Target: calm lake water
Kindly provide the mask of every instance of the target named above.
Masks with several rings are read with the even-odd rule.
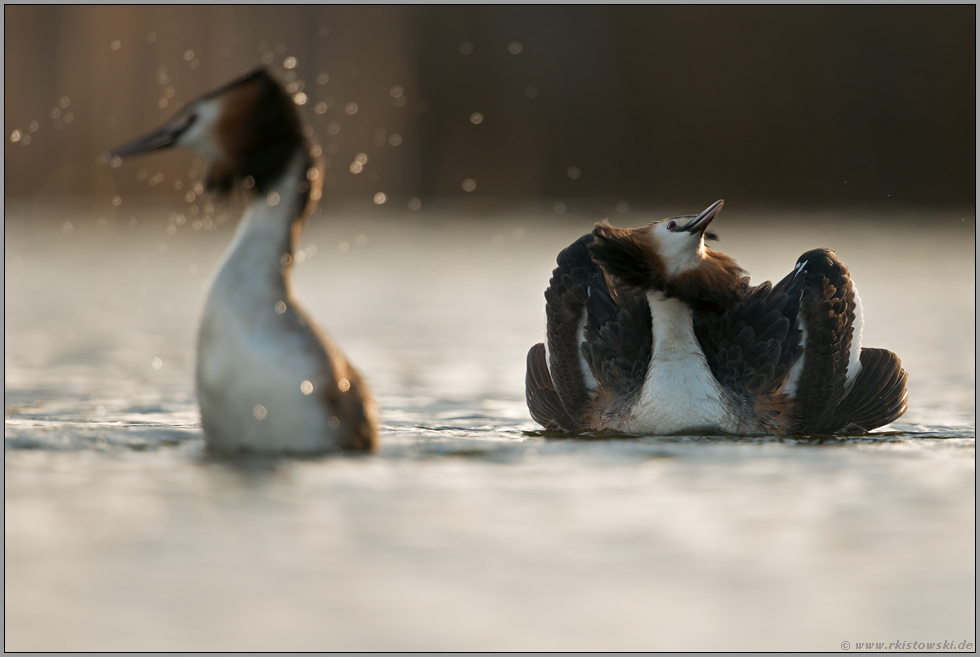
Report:
[[[603,217],[514,212],[462,222],[448,212],[338,211],[314,217],[302,239],[306,259],[296,268],[300,298],[366,375],[380,401],[384,426],[377,456],[220,461],[206,455],[193,390],[194,336],[207,285],[232,230],[194,231],[189,221],[168,235],[168,212],[139,212],[100,223],[97,212],[5,208],[5,648],[19,650],[839,650],[842,642],[975,641],[975,216],[924,212],[900,217],[816,214],[750,216],[728,207],[716,222],[720,249],[736,258],[758,281],[781,278],[806,249],[827,245],[850,267],[865,305],[865,344],[896,350],[910,373],[910,410],[900,421],[865,437],[841,439],[741,439],[697,436],[558,439],[539,435],[524,406],[525,351],[543,334],[543,293],[558,251]],[[618,225],[639,225],[662,217],[633,213],[610,217]]]

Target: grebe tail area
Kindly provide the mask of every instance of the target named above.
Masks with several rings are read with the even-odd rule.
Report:
[[[546,292],[546,341],[533,346],[527,356],[526,399],[532,418],[547,429],[565,431],[618,431],[637,434],[716,432],[743,435],[833,434],[865,432],[897,420],[907,409],[907,374],[896,354],[883,349],[862,347],[863,312],[860,297],[847,269],[829,249],[815,249],[800,256],[792,272],[775,285],[767,281],[755,287],[733,259],[704,245],[715,236],[705,230],[724,205],[720,200],[697,215],[677,217],[634,229],[615,228],[604,222],[561,252]]]
[[[304,223],[321,196],[322,166],[310,153],[299,111],[289,96],[266,70],[260,68],[190,103],[160,129],[107,153],[105,158],[124,158],[174,146],[185,146],[208,160],[207,188],[217,196],[240,194],[246,199],[243,215],[208,295],[199,334],[196,382],[207,448],[220,453],[248,452],[309,454],[336,450],[373,450],[377,442],[377,408],[365,382],[326,334],[313,322],[295,298],[292,280],[292,257]]]

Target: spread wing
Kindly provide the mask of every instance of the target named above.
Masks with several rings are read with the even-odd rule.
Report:
[[[776,392],[788,378],[792,367],[802,355],[801,334],[796,318],[802,293],[800,286],[783,281],[774,288],[769,282],[746,290],[742,300],[721,312],[699,310],[694,312],[694,330],[711,371],[721,385],[746,401],[752,397]]]
[[[640,390],[650,361],[652,333],[649,306],[642,295],[631,290],[609,286],[601,269],[592,259],[588,246],[593,240],[593,234],[587,234],[562,251],[546,292],[547,350],[542,345],[533,347],[528,356],[526,394],[532,417],[544,426],[570,430],[599,427],[590,422],[597,398],[627,403]]]

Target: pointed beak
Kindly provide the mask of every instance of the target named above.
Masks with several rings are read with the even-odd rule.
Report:
[[[179,121],[171,121],[159,129],[105,153],[102,158],[105,163],[116,157],[125,158],[171,147],[175,145],[181,134],[187,130],[194,121],[193,114],[186,119]]]
[[[721,209],[724,204],[724,200],[718,200],[683,226],[680,230],[690,232],[703,232],[708,225]]]

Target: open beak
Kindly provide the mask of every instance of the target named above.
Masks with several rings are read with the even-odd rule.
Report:
[[[689,232],[703,232],[708,225],[721,209],[724,204],[724,200],[718,200],[678,230]]]
[[[103,161],[107,162],[116,157],[124,158],[167,148],[174,146],[181,134],[189,128],[195,118],[192,116],[177,122],[172,121],[157,130],[114,149],[106,152],[103,156]]]

